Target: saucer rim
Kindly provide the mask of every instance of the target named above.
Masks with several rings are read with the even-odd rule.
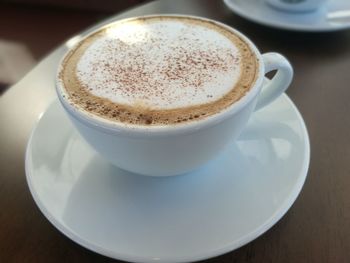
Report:
[[[291,207],[299,195],[304,184],[307,176],[310,160],[310,142],[307,128],[301,114],[296,106],[290,98],[284,92],[279,99],[286,99],[292,109],[296,114],[303,138],[304,138],[304,149],[305,157],[300,168],[300,172],[293,188],[284,201],[264,223],[254,230],[241,237],[237,242],[237,239],[218,249],[213,249],[204,253],[183,257],[174,255],[160,258],[158,257],[147,257],[122,253],[103,248],[85,240],[73,232],[73,229],[63,225],[49,211],[41,201],[36,191],[31,179],[32,175],[32,157],[31,152],[34,135],[41,121],[41,118],[54,103],[58,103],[56,100],[50,104],[37,121],[30,135],[25,154],[25,168],[26,180],[31,194],[37,206],[41,212],[55,228],[59,230],[64,235],[76,243],[89,250],[107,257],[114,259],[122,260],[130,262],[162,262],[166,263],[175,262],[193,262],[215,257],[231,252],[247,244],[260,236],[267,231],[281,219]]]
[[[285,22],[282,24],[276,24],[269,20],[261,19],[261,17],[255,17],[250,15],[246,9],[242,8],[235,4],[236,1],[243,1],[241,0],[223,0],[223,1],[227,8],[235,14],[251,22],[272,28],[297,32],[314,33],[331,32],[335,32],[348,29],[350,28],[350,23],[346,24],[347,23],[342,24],[332,27],[315,27],[308,25],[302,25],[292,24]],[[259,0],[252,0],[258,2],[262,5]],[[298,12],[294,15],[298,16]]]

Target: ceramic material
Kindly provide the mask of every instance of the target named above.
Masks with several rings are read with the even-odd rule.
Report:
[[[52,224],[68,237],[79,244],[96,252],[113,258],[137,262],[187,262],[208,258],[231,251],[251,241],[266,231],[280,219],[293,203],[300,191],[305,180],[309,163],[309,139],[303,120],[297,109],[285,94],[266,107],[255,113],[239,138],[211,162],[192,173],[171,177],[150,177],[129,173],[111,165],[92,150],[75,130],[58,102],[54,103],[43,115],[34,130],[29,141],[26,154],[26,174],[30,190],[39,208]]]
[[[329,0],[264,0],[270,5],[283,11],[290,12],[313,12],[319,8],[320,8]]]
[[[263,0],[224,0],[224,2],[230,10],[231,9],[236,14],[244,18],[262,25],[288,30],[312,32],[327,32],[347,29],[350,28],[350,1],[346,0],[331,0],[316,11],[305,13],[287,13],[272,7]]]
[[[257,80],[245,96],[221,112],[200,120],[177,125],[147,126],[136,125],[132,126],[104,119],[93,115],[72,105],[67,99],[68,96],[59,79],[57,81],[57,89],[58,97],[75,126],[89,144],[106,159],[120,168],[137,173],[154,176],[163,176],[176,175],[191,171],[210,160],[220,152],[229,141],[235,139],[243,129],[255,107],[260,108],[269,103],[285,91],[291,81],[293,74],[293,70],[287,59],[276,53],[268,53],[261,55],[253,43],[240,33],[221,23],[210,20],[213,23],[217,23],[238,35],[248,43],[258,60],[258,73]],[[267,84],[263,84],[264,75],[271,70],[277,70],[276,76]],[[258,94],[264,88],[260,96]],[[208,20],[203,18],[196,19]]]

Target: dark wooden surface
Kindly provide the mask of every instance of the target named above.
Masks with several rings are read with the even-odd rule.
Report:
[[[350,262],[350,105],[350,30],[340,32],[311,34],[280,31],[253,24],[233,15],[220,1],[210,0],[174,1],[168,0],[149,4],[136,10],[133,14],[150,13],[165,10],[169,12],[195,14],[209,17],[225,22],[243,32],[255,42],[262,52],[273,51],[281,52],[289,58],[295,69],[295,78],[287,93],[296,104],[303,116],[309,131],[311,143],[311,161],[308,176],[302,192],[288,213],[271,229],[256,240],[233,252],[205,261],[209,263],[230,262],[269,262],[302,263],[311,262],[324,263],[328,262],[345,263]],[[38,116],[25,114],[33,103],[39,104],[47,99],[45,93],[28,97],[26,104],[16,106],[15,96],[9,96],[5,93],[0,100],[0,121],[1,125],[0,148],[0,262],[113,262],[115,261],[89,251],[71,241],[54,228],[38,210],[30,194],[25,180],[24,165],[24,152],[29,133],[29,128]],[[58,30],[71,32],[95,18],[88,15],[82,21],[66,20],[67,24]],[[23,114],[23,120],[17,118],[14,122],[12,116],[21,116]],[[18,95],[17,99],[22,102],[27,100]],[[48,35],[56,33],[47,32]]]
[[[58,9],[41,6],[29,5],[0,4],[0,40],[13,41],[23,43],[26,45],[36,59],[40,59],[55,47],[59,45],[69,37],[77,33],[81,30],[102,18],[106,16],[106,13],[68,9]]]

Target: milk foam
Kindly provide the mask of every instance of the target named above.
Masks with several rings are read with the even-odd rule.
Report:
[[[216,101],[232,90],[239,79],[241,74],[241,55],[239,50],[231,40],[219,32],[199,24],[186,23],[179,20],[148,20],[123,23],[107,29],[104,34],[95,39],[79,59],[76,69],[76,74],[80,83],[91,93],[96,96],[107,99],[118,104],[133,106],[138,105],[153,109],[173,109],[199,105]]]

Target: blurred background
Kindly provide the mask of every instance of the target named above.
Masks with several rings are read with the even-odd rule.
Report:
[[[61,0],[0,0],[0,94],[4,92],[8,87],[23,77],[36,63],[57,46],[70,37],[89,26],[113,14],[142,3],[149,2],[149,0]]]

